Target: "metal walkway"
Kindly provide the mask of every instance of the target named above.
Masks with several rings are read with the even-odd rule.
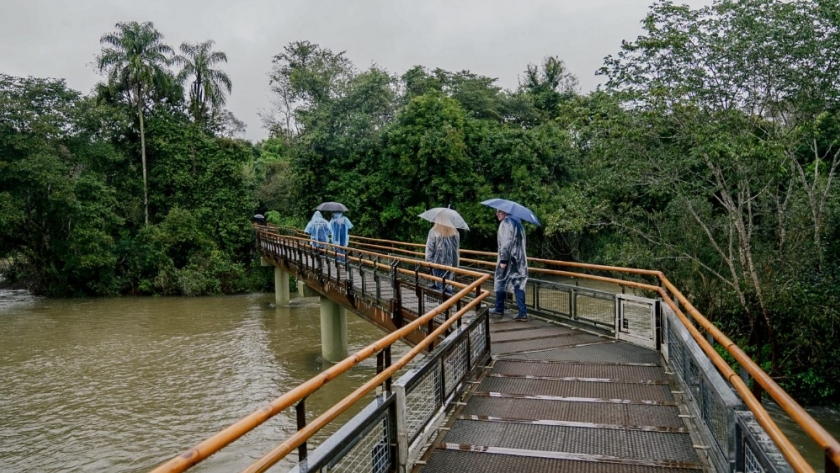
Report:
[[[388,334],[155,469],[154,473],[183,472],[279,413],[294,406],[299,430],[242,472],[261,473],[297,449],[296,473],[319,471],[424,472],[627,472],[631,473],[733,471],[782,473],[814,471],[771,419],[745,381],[715,350],[722,348],[739,363],[755,385],[766,391],[825,451],[825,472],[840,473],[840,445],[724,334],[705,318],[661,272],[537,259],[525,292],[530,321],[489,320],[491,253],[462,250],[471,269],[443,267],[424,262],[416,244],[361,238],[349,247],[315,248],[295,230],[255,225],[256,246],[265,263],[275,267],[275,282],[287,280],[288,273],[325,297],[383,328]],[[334,406],[314,418],[306,410],[305,399],[333,379],[374,355],[378,373]],[[379,394],[310,453],[307,442],[313,434],[378,388]],[[414,346],[408,353],[392,361],[390,347],[401,339]],[[441,280],[430,275],[432,268],[453,271],[454,280]],[[454,295],[430,287],[433,281],[454,287]],[[278,292],[278,301],[289,296],[287,287]],[[600,273],[624,275],[620,280]],[[579,281],[602,284],[598,288]]]
[[[466,396],[465,403],[457,408],[416,470],[424,472],[639,472],[703,472],[703,467],[676,402],[670,382],[657,352],[619,341],[610,340],[580,331],[533,319],[525,323],[504,320],[491,323],[492,363]]]

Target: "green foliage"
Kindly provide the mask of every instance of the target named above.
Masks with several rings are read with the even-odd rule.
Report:
[[[149,145],[149,158],[154,167],[149,181],[155,190],[150,201],[152,223],[145,225],[141,204],[136,196],[143,183],[127,157],[137,146],[124,132],[131,124],[119,106],[101,103],[66,88],[62,81],[0,77],[0,189],[0,247],[4,256],[14,256],[14,267],[9,273],[10,283],[29,286],[33,291],[52,295],[164,294],[199,294],[232,293],[265,287],[265,270],[252,267],[252,237],[249,222],[255,208],[242,170],[253,154],[249,143],[213,137],[188,120],[185,114],[161,107],[149,116],[148,125],[155,138]]]
[[[176,78],[182,84],[192,78],[192,82],[188,83],[189,110],[195,123],[202,123],[209,119],[211,115],[219,112],[226,102],[226,93],[230,94],[232,90],[232,82],[224,71],[211,68],[216,64],[228,61],[225,52],[212,51],[214,40],[209,40],[202,43],[182,43],[180,47],[181,54],[174,57],[172,61],[182,67]]]

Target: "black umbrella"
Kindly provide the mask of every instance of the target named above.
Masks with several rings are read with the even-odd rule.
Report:
[[[343,212],[348,211],[347,207],[340,203],[336,202],[324,202],[317,206],[316,210],[322,211],[339,212]]]

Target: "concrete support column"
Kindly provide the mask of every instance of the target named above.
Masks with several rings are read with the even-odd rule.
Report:
[[[332,362],[337,362],[342,360],[347,357],[348,352],[346,314],[346,310],[335,302],[326,297],[320,296],[320,303],[321,335],[322,343],[322,357],[326,360]]]
[[[275,293],[276,306],[289,306],[290,297],[289,274],[280,269],[279,267],[275,266],[274,269]]]
[[[298,292],[301,297],[313,297],[319,295],[319,294],[305,283],[299,279],[297,281],[297,286]]]

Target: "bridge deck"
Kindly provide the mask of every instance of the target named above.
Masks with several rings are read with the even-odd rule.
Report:
[[[703,467],[675,400],[669,379],[655,351],[533,319],[525,323],[513,322],[508,318],[491,324],[493,362],[466,396],[465,403],[455,411],[415,471],[432,472],[618,472],[641,473],[668,472],[674,473],[703,471]]]
[[[514,322],[509,318],[490,323],[492,361],[467,392],[414,470],[426,473],[443,472],[579,472],[682,473],[708,470],[698,454],[673,392],[675,384],[666,372],[657,352],[628,343],[532,318],[527,322]],[[357,265],[352,271],[330,259],[299,253],[291,265],[282,259],[284,265],[317,290],[341,297],[352,287],[354,305],[361,300],[386,310],[394,300],[413,317],[427,312],[440,304],[444,297],[404,273],[398,276],[404,281],[397,294],[387,281],[395,275]],[[546,289],[540,297],[550,297],[551,291]],[[442,321],[447,315],[442,313],[435,320]],[[475,317],[471,311],[464,319]]]

